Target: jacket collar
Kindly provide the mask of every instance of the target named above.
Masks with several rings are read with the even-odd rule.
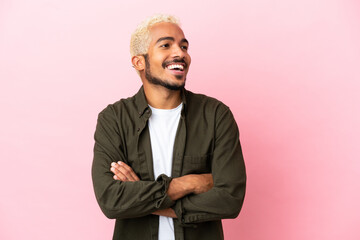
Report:
[[[134,99],[136,107],[137,107],[137,111],[139,115],[139,117],[141,117],[149,107],[146,98],[143,86],[142,85],[138,92],[134,95]],[[183,117],[185,116],[185,112],[187,101],[186,102],[187,90],[184,88],[182,88],[181,91],[181,95],[183,106],[181,113],[182,118]]]

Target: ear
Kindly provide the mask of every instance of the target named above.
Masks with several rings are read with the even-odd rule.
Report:
[[[145,69],[145,60],[144,56],[138,55],[140,56],[133,56],[131,60],[132,63],[134,68],[139,71],[141,71]]]

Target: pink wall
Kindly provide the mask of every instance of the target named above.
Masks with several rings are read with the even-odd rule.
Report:
[[[360,96],[360,3],[354,0],[314,0],[292,1],[287,0],[201,1],[119,1],[1,0],[0,5],[0,107],[2,111],[0,129],[0,239],[12,240],[17,239],[111,239],[114,222],[105,218],[96,203],[92,188],[90,173],[94,132],[97,113],[109,103],[134,94],[141,82],[131,67],[128,50],[130,35],[135,26],[145,17],[160,12],[175,14],[182,20],[184,32],[190,41],[190,53],[193,60],[187,83],[188,89],[216,97],[230,106],[238,122],[248,175],[248,189],[243,209],[237,220],[224,220],[227,239],[263,240],[345,239],[350,240],[360,239],[359,223],[360,219],[360,166],[358,145],[360,133]]]

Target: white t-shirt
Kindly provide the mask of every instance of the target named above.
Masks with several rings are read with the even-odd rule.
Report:
[[[160,174],[165,174],[171,177],[172,167],[173,150],[175,138],[179,122],[182,106],[182,102],[179,106],[173,109],[157,109],[150,106],[152,113],[148,123],[150,134],[153,161],[153,165],[155,180]],[[174,240],[175,238],[173,222],[173,219],[168,217],[160,216],[159,219],[159,240]]]

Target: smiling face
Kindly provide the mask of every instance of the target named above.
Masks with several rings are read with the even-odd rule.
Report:
[[[145,77],[148,82],[152,84],[159,85],[171,90],[178,90],[184,87],[191,60],[190,56],[187,51],[188,49],[188,41],[186,40],[183,32],[178,25],[171,23],[163,22],[156,24],[150,28],[150,37],[151,41],[148,50],[148,52],[145,56]]]

